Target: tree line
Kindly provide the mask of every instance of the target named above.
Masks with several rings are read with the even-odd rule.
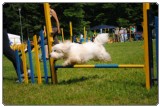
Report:
[[[51,8],[53,8],[57,13],[60,23],[60,27],[64,29],[64,31],[65,37],[69,37],[69,24],[70,20],[72,22],[73,30],[73,34],[76,34],[83,33],[83,27],[85,26],[87,31],[88,30],[94,26],[99,25],[110,25],[122,27],[127,27],[131,25],[134,25],[143,21],[143,3],[50,3]],[[23,36],[26,40],[29,36],[31,39],[33,35],[38,33],[43,25],[45,25],[44,11],[43,4],[44,3],[6,3],[4,4],[3,5],[3,15],[5,12],[8,28],[8,32],[14,34],[21,35],[21,31],[20,20],[21,18],[22,26]],[[154,15],[158,17],[158,4],[154,3],[151,3],[150,7],[152,10]],[[54,23],[51,24],[55,27]]]

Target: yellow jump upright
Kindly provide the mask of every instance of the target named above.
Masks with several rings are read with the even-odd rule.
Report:
[[[145,62],[144,66],[145,64],[144,68],[146,77],[146,88],[149,89],[150,89],[150,80],[149,65],[149,54],[148,39],[148,28],[147,15],[147,11],[150,7],[149,8],[149,3],[143,3],[143,29],[144,43],[144,58]]]
[[[61,28],[62,36],[62,42],[64,42],[64,35],[63,28]]]
[[[40,64],[38,54],[38,49],[37,40],[37,36],[35,34],[33,37],[34,46],[35,54],[35,58],[36,64],[35,62],[36,66],[37,71],[36,69],[37,72],[38,82],[38,84],[40,84],[42,83],[41,75]]]
[[[84,25],[84,42],[86,42],[86,27]]]
[[[52,31],[53,33],[51,23],[50,13],[50,10],[49,3],[44,3],[44,12],[45,16],[46,28],[47,32],[48,46],[48,52],[51,53],[52,43],[54,41],[53,39],[53,35]],[[52,77],[51,82],[56,84],[57,82],[57,76],[54,66],[54,59],[50,57],[49,60],[50,65],[51,77],[51,79]]]
[[[22,43],[21,48],[22,57],[23,63],[24,77],[25,83],[29,84],[28,83],[28,78],[27,67],[27,63],[25,62],[27,62],[26,58],[25,49],[25,45],[26,44]]]
[[[70,39],[72,43],[73,30],[72,32],[72,22],[69,22],[70,30]]]

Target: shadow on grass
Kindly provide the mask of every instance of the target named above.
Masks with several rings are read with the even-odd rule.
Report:
[[[97,75],[93,75],[95,76],[86,76],[88,77],[83,76],[79,78],[74,78],[67,80],[60,81],[58,84],[61,85],[61,84],[64,85],[68,84],[72,84],[80,82],[83,82],[87,80],[96,79],[103,79],[103,81],[107,84],[123,85],[122,86],[124,85],[125,87],[136,86],[141,87],[145,87],[145,81],[144,83],[142,82],[135,81],[129,80],[123,79],[125,80],[119,79],[115,79],[111,80],[105,77],[105,80],[103,76],[101,77]]]
[[[18,79],[19,78],[9,77],[3,77],[3,81],[6,80],[13,81]]]
[[[61,84],[59,85],[64,84],[73,84],[79,82],[81,82],[91,79],[101,78],[97,75],[93,75],[95,76],[89,76],[91,77],[87,76],[88,77],[83,76],[79,78],[74,78],[67,80],[60,81],[58,84]]]
[[[145,81],[144,83],[140,82],[139,82],[128,80],[123,79],[125,80],[120,80],[116,79],[118,80],[108,80],[106,81],[110,84],[114,84],[121,85],[125,87],[136,86],[141,87],[145,87]]]
[[[74,84],[79,82],[83,82],[87,80],[98,79],[103,79],[103,81],[107,84],[112,84],[123,85],[127,87],[128,86],[136,86],[145,87],[145,81],[144,83],[142,82],[134,81],[127,79],[117,79],[119,78],[115,79],[110,79],[105,76],[107,75],[103,76],[94,75],[92,76],[83,76],[78,78],[74,78],[67,80],[63,80],[58,82],[59,85]],[[13,77],[3,77],[3,80],[1,81],[16,81],[17,79]],[[43,80],[44,84],[45,84],[45,83]]]

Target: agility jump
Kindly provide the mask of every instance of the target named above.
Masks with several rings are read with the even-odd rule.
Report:
[[[47,84],[48,82],[48,78],[51,78],[51,82],[55,84],[59,81],[57,81],[57,76],[56,71],[60,68],[144,68],[144,69],[146,76],[146,88],[149,89],[151,88],[153,82],[151,74],[152,74],[150,69],[149,50],[149,45],[148,45],[150,41],[148,39],[148,25],[147,10],[149,10],[149,3],[143,3],[143,26],[144,44],[144,62],[146,63],[142,64],[109,64],[105,64],[87,65],[75,65],[69,66],[55,65],[55,63],[54,59],[50,57],[49,59],[49,63],[50,67],[51,77],[48,77],[47,68],[46,69],[46,64],[44,64],[45,74],[44,72],[45,76],[42,78],[45,78],[46,82]],[[51,53],[52,42],[53,40],[52,35],[53,37],[52,30],[51,21],[49,13],[49,3],[44,3],[45,16],[46,26],[48,42],[48,45],[49,53]],[[37,69],[38,83],[41,84],[42,82],[41,77],[42,79],[40,68],[39,60],[38,56],[36,56]],[[35,46],[36,54],[37,55],[38,51],[36,36],[34,36],[34,42]],[[25,69],[24,72],[25,83],[28,83],[27,71]],[[45,56],[45,52],[42,48],[42,55],[44,63],[46,63]],[[32,73],[31,79],[34,84],[34,70],[33,72],[31,68],[31,75]],[[45,44],[41,43],[42,47]],[[23,61],[24,63],[25,59],[25,57]],[[32,62],[29,63],[32,65]],[[17,77],[21,78],[20,76]],[[42,35],[42,34],[44,33],[39,34]],[[30,51],[29,54],[31,54]],[[28,55],[31,56],[33,55]],[[18,59],[17,62],[18,64]],[[24,52],[23,54],[25,54]],[[30,59],[32,59],[31,57]],[[29,48],[29,45],[28,46]],[[22,56],[23,58],[23,55]]]

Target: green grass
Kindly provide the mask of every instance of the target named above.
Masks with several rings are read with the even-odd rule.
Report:
[[[7,58],[3,56],[3,101],[2,101],[4,105],[158,105],[158,86],[156,85],[154,86],[148,91],[145,86],[145,74],[143,68],[111,68],[106,69],[92,68],[88,68],[58,69],[57,75],[58,77],[58,84],[55,85],[51,84],[46,84],[44,83],[40,85],[36,84],[38,83],[32,84],[24,84],[26,83],[19,84],[15,82],[16,74],[12,64]],[[110,64],[144,64],[144,58],[143,41],[139,41],[137,42],[115,43],[105,45],[106,49],[110,53],[112,58],[112,62],[107,62]],[[97,62],[91,61],[86,64],[92,64],[105,63],[103,62]],[[57,60],[57,64],[62,64],[62,60],[58,61]],[[155,61],[155,45],[154,47],[154,63]],[[40,67],[43,73],[43,66]]]

